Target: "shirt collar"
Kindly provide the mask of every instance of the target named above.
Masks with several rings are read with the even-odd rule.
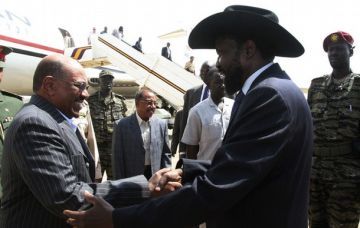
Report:
[[[208,100],[208,102],[210,106],[213,106],[217,107],[217,106],[212,99],[210,95],[207,99],[204,100]]]
[[[77,128],[77,126],[74,122],[74,120],[73,122],[74,118],[70,119],[64,114],[59,110],[57,109],[58,111],[65,119],[69,124],[73,131],[76,132]]]
[[[256,71],[248,78],[246,80],[242,88],[242,91],[244,95],[246,95],[252,84],[256,79],[259,75],[272,65],[275,63],[271,62],[267,64]]]
[[[214,102],[211,97],[210,95],[208,98],[203,101],[207,101],[209,105],[209,106],[217,108],[219,110],[220,110],[219,107],[220,106],[214,103]],[[222,103],[225,104],[225,97],[223,97]],[[220,101],[219,105],[220,103],[221,103]]]
[[[136,110],[135,114],[136,112],[136,116],[139,126],[140,126],[142,122],[147,123],[149,122],[151,118],[150,117],[149,121],[145,121],[142,119],[141,118],[138,114]]]

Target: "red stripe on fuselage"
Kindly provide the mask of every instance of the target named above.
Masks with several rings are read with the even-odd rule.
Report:
[[[64,54],[64,50],[62,50],[50,47],[35,43],[18,39],[2,35],[0,35],[0,40],[2,40],[19,44],[27,46],[34,48],[42,49],[43,50],[57,53]]]

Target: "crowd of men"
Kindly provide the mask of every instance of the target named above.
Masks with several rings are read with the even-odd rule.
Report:
[[[312,80],[307,101],[302,92],[274,60],[275,56],[298,57],[305,52],[300,42],[278,23],[278,17],[270,10],[247,6],[236,5],[228,7],[222,12],[207,17],[194,27],[189,37],[189,47],[196,49],[216,49],[219,56],[215,66],[206,62],[201,67],[200,76],[205,84],[185,92],[183,109],[176,116],[171,151],[169,146],[167,123],[153,116],[157,105],[157,94],[144,87],[135,96],[136,111],[128,117],[123,97],[112,92],[113,75],[107,71],[100,72],[100,90],[89,97],[85,72],[77,61],[61,55],[46,56],[38,65],[33,78],[33,95],[27,104],[22,105],[20,97],[3,91],[0,92],[1,142],[1,184],[3,192],[0,213],[0,227],[65,227],[69,225],[76,227],[187,227],[191,226],[212,227],[269,227],[300,228],[335,227],[358,228],[360,211],[360,75],[351,71],[350,59],[354,52],[353,39],[349,33],[338,31],[325,37],[323,45],[333,72]],[[95,133],[101,168],[106,171],[109,180],[100,183],[97,173],[99,161],[95,151],[89,145],[92,125]],[[0,47],[1,79],[6,56],[12,49]],[[171,169],[171,155],[178,151],[182,154],[176,169]],[[81,124],[88,114],[92,116],[85,126]]]

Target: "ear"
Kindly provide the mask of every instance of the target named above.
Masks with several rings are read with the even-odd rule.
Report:
[[[248,57],[253,57],[255,55],[256,51],[256,45],[254,41],[250,40],[247,40],[245,41],[243,46],[247,57],[250,58]]]
[[[350,50],[350,57],[353,56],[353,51],[354,47],[351,47]]]
[[[52,96],[56,93],[57,85],[56,79],[52,76],[45,76],[42,83],[42,88],[46,94],[50,95],[48,96]]]

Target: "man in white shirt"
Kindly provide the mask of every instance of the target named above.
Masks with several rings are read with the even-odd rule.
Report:
[[[184,96],[184,102],[182,115],[181,117],[181,121],[177,120],[175,116],[175,123],[179,122],[180,126],[180,127],[177,140],[174,140],[174,136],[173,134],[172,147],[174,151],[177,146],[173,143],[179,141],[180,141],[179,148],[179,157],[181,158],[185,157],[185,146],[181,141],[182,136],[187,122],[189,111],[191,108],[201,101],[202,101],[208,98],[209,94],[209,87],[208,72],[211,66],[211,64],[207,61],[205,61],[202,65],[200,69],[200,76],[204,83],[204,84],[197,86],[194,87],[187,90]],[[178,118],[180,117],[179,115]]]
[[[215,154],[216,150],[220,147],[227,128],[228,126],[234,101],[231,99],[225,97],[224,76],[220,74],[216,67],[211,67],[208,73],[210,92],[210,97],[194,106],[190,111],[186,127],[181,141],[186,144],[186,152],[187,158],[203,160],[212,160]]]

